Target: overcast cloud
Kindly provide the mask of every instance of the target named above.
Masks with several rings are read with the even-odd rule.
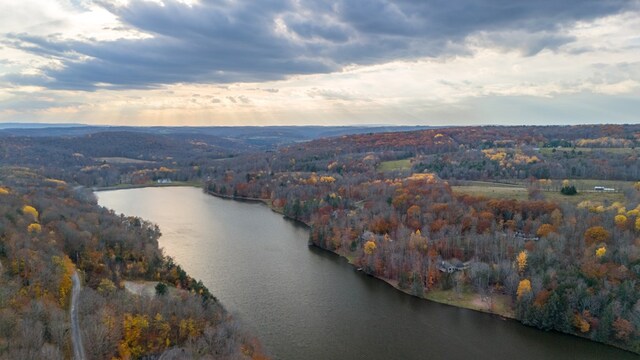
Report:
[[[191,5],[175,0],[164,0],[160,3],[140,0],[132,0],[127,5],[119,6],[103,1],[98,3],[117,17],[124,27],[133,29],[150,36],[142,39],[117,39],[106,41],[93,41],[89,39],[63,39],[58,34],[36,35],[25,33],[6,33],[5,45],[40,56],[58,59],[61,66],[42,69],[42,73],[29,76],[9,74],[3,78],[11,82],[46,86],[52,88],[92,90],[98,86],[122,88],[136,88],[187,82],[240,82],[273,80],[296,74],[326,73],[339,70],[347,64],[374,64],[395,60],[456,54],[468,51],[463,41],[470,35],[482,32],[487,40],[498,46],[521,49],[525,55],[532,56],[546,48],[554,49],[575,39],[563,33],[563,27],[579,20],[588,20],[629,9],[632,3],[627,0],[545,0],[531,1],[497,0],[434,0],[425,2],[372,0],[323,2],[319,5],[314,1],[253,0],[223,1],[204,0]]]
[[[0,109],[13,110],[11,114],[23,112],[29,99],[24,96],[25,88],[34,87],[46,92],[142,91],[192,84],[210,85],[235,84],[236,91],[249,83],[254,88],[261,83],[273,91],[264,92],[281,100],[285,94],[327,100],[335,107],[335,100],[370,102],[399,97],[363,93],[355,83],[339,89],[328,89],[309,83],[307,88],[286,92],[287,82],[305,77],[344,75],[348,79],[356,79],[364,71],[391,64],[455,63],[459,58],[482,59],[486,52],[517,54],[519,61],[552,54],[567,61],[573,57],[588,71],[554,84],[560,93],[567,93],[562,84],[578,83],[601,75],[601,85],[624,83],[634,92],[638,81],[639,28],[625,28],[638,25],[632,18],[640,16],[638,1],[620,0],[460,0],[398,1],[376,0],[341,1],[277,0],[154,0],[65,0],[47,1],[29,0],[21,4],[0,4],[0,82],[9,90],[0,91]],[[258,105],[248,93],[212,93],[219,99],[245,99],[241,101],[221,101],[214,104]],[[474,86],[442,78],[439,86],[455,87],[466,93],[473,92]],[[474,84],[477,91],[468,97],[488,96],[488,84]],[[514,95],[510,89],[527,87],[527,82],[511,80],[505,95]],[[526,79],[537,97],[541,88],[536,79]],[[601,34],[612,30],[619,36],[610,41]],[[597,70],[590,54],[597,54],[601,68]],[[48,102],[40,97],[34,109],[40,109]],[[472,61],[466,70],[471,80],[474,76]],[[599,92],[594,85],[582,91]],[[20,104],[20,108],[10,109],[7,104]],[[620,58],[621,53],[626,54],[624,62]],[[630,35],[622,39],[624,30]]]

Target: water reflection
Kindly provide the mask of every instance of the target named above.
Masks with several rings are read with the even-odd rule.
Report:
[[[98,193],[100,204],[126,214],[139,216],[159,224],[163,235],[159,243],[190,275],[202,280],[230,311],[236,313],[246,328],[259,336],[269,353],[277,359],[495,359],[636,359],[634,354],[567,335],[543,332],[494,316],[425,301],[403,294],[381,281],[355,271],[347,262],[336,255],[307,245],[308,229],[271,212],[266,206],[219,199],[206,195],[199,189],[174,187],[121,190]]]

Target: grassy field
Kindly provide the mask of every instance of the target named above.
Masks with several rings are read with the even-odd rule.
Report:
[[[581,151],[583,153],[598,151],[615,154],[629,154],[636,153],[640,152],[640,149],[624,148],[583,148],[577,147],[579,148],[575,148],[576,153]],[[543,155],[552,155],[554,148],[541,148],[540,151]],[[563,148],[555,148],[556,152],[570,152],[575,149],[567,146]]]
[[[463,186],[467,186],[490,187],[504,187],[523,188],[525,183],[515,181],[506,183],[508,182],[484,181],[462,180],[456,182],[456,185]]]
[[[609,192],[578,192],[578,194],[571,196],[567,196],[563,195],[559,192],[551,191],[543,192],[546,200],[552,201],[561,202],[565,201],[573,204],[577,204],[583,201],[588,200],[594,202],[601,202],[604,204],[610,204],[617,201],[618,202],[625,203],[625,198],[623,193]]]
[[[599,192],[593,191],[593,186],[601,186],[613,188],[617,190],[621,190],[626,187],[633,186],[634,182],[626,181],[595,180],[590,179],[572,180],[572,184],[574,184],[578,190],[578,194],[573,196],[566,196],[555,190],[542,192],[546,199],[550,201],[563,202],[565,201],[574,204],[587,200],[605,203],[605,204],[617,201],[622,202],[626,201],[622,192]],[[528,193],[526,188],[523,184],[519,185],[476,181],[467,181],[451,187],[454,193],[471,195],[476,196],[484,196],[490,198],[505,199],[528,200]]]
[[[140,296],[152,297],[156,296],[156,287],[158,283],[157,281],[123,281],[122,284],[126,290],[132,294]],[[187,291],[175,288],[174,286],[167,286],[167,294],[174,296],[187,293]]]
[[[115,164],[146,164],[155,163],[152,161],[142,160],[130,158],[120,157],[100,157],[94,159],[99,162],[103,162]]]
[[[479,185],[451,186],[454,193],[471,195],[476,196],[484,196],[489,198],[506,199],[524,200],[528,199],[528,192],[524,187],[506,186],[501,186],[501,183],[493,186]]]
[[[385,161],[380,163],[377,169],[379,171],[384,171],[382,172],[388,171],[407,170],[411,168],[411,160],[409,159],[401,159],[403,160]]]
[[[572,180],[570,179],[571,183],[576,186],[577,191],[584,190],[592,190],[596,186],[602,186],[615,189],[618,191],[622,191],[626,187],[632,187],[635,183],[632,181],[627,181],[605,180],[584,179],[580,179]]]
[[[427,293],[426,298],[432,301],[469,309],[497,314],[503,316],[503,317],[514,318],[514,314],[509,305],[510,301],[509,297],[505,295],[492,295],[490,303],[486,297],[483,301],[480,295],[469,291],[464,291],[457,295],[454,290],[432,290]]]

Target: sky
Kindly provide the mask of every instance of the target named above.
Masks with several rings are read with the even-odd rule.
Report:
[[[640,0],[345,0],[341,1],[273,0],[0,0],[0,122],[50,122],[123,125],[358,125],[446,125],[640,123]]]

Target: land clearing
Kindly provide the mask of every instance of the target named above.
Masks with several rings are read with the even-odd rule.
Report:
[[[123,281],[124,288],[129,292],[136,295],[152,297],[155,296],[156,292],[155,288],[158,283],[157,281]]]
[[[541,148],[540,153],[544,155],[551,155],[555,152],[573,152],[578,153],[582,152],[583,153],[600,152],[614,154],[628,154],[639,153],[640,149],[626,148],[596,148],[578,147],[574,148],[570,147],[562,147],[558,148]]]
[[[465,194],[475,196],[482,196],[490,198],[503,199],[528,200],[528,193],[526,188],[509,185],[502,186],[502,184],[495,184],[494,186],[482,185],[473,185],[451,186],[454,193],[459,194]]]
[[[483,297],[479,294],[467,291],[463,291],[458,294],[453,290],[431,290],[426,295],[426,299],[436,302],[474,310],[484,312],[496,314],[508,318],[515,318],[515,314],[510,308],[510,300],[507,295],[495,294]]]
[[[385,171],[390,171],[407,170],[411,169],[411,159],[401,159],[403,160],[384,161],[380,163],[377,169],[378,171],[387,172]]]
[[[156,163],[153,161],[144,160],[122,157],[98,157],[93,159],[97,160],[95,161],[116,164],[149,164]]]
[[[634,182],[630,181],[601,180],[587,179],[580,179],[578,180],[570,180],[571,184],[577,187],[578,194],[571,196],[567,196],[560,193],[559,189],[552,188],[550,189],[541,188],[542,193],[546,200],[558,202],[568,202],[574,205],[584,201],[600,202],[606,204],[625,201],[623,189],[633,186]],[[454,193],[488,197],[489,198],[503,199],[528,200],[528,192],[524,184],[509,184],[492,182],[472,181],[465,181],[451,187]],[[597,191],[593,189],[597,186],[615,189],[615,191]],[[555,187],[560,187],[561,180],[554,180],[559,184]]]

